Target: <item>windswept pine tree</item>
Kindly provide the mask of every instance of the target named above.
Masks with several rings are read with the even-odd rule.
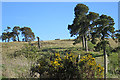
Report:
[[[14,35],[15,36],[16,36],[18,41],[20,41],[19,38],[20,31],[20,27],[19,26],[15,26],[12,31],[13,31]]]
[[[9,31],[11,28],[10,27],[6,27],[8,28],[3,31],[6,31],[6,36],[7,34],[6,39],[8,39],[8,43],[10,41],[11,35]]]
[[[115,32],[114,28],[115,30],[114,26],[115,22],[114,24],[114,19],[109,16],[103,14],[103,16],[102,14],[96,22],[97,27],[96,28],[94,31],[95,35],[99,35],[100,42],[97,44],[96,48],[99,48],[103,50],[104,56],[104,76],[106,79],[107,67],[106,62],[107,64],[106,55],[107,57],[106,48],[107,44],[109,44],[109,41],[106,39],[112,37],[112,39]]]
[[[16,41],[16,35],[15,37],[14,32],[10,32],[10,38],[14,41]]]
[[[1,36],[2,41],[5,41],[6,43],[7,37],[7,33],[5,32],[3,32]]]
[[[115,37],[113,36],[115,32],[114,29],[115,29],[114,26],[115,22],[114,24],[114,19],[109,16],[105,15],[103,15],[99,16],[99,14],[94,12],[90,12],[88,13],[89,8],[86,5],[82,4],[77,4],[74,10],[75,12],[75,17],[72,25],[68,25],[68,29],[70,32],[71,36],[77,35],[76,36],[78,37],[75,39],[75,43],[73,44],[80,42],[81,39],[83,45],[83,49],[84,47],[86,51],[88,51],[87,40],[91,41],[92,43],[96,44],[96,39],[97,37],[100,41],[97,45],[96,49],[97,48],[99,48],[103,50],[104,56],[104,66],[105,70],[104,71],[104,76],[106,80],[106,71],[107,73],[106,65],[107,67],[106,62],[106,56],[107,56],[106,52],[106,48],[107,44],[109,44],[109,42],[107,40],[107,38],[113,37],[111,38]],[[120,36],[119,35],[117,32],[116,37]]]
[[[87,14],[89,9],[86,5],[82,4],[77,4],[75,8],[74,7],[75,17],[72,25],[68,25],[68,30],[70,30],[71,37],[74,35],[76,35],[78,40],[80,37],[82,40],[83,48],[87,49],[85,50],[88,51],[86,44],[85,46],[86,41],[85,43],[86,39],[86,34],[85,36],[86,32],[86,28],[85,30],[86,26],[88,26],[88,23],[86,15]],[[78,35],[78,36],[77,37],[77,35]]]
[[[75,35],[78,37],[76,38],[75,43],[81,42],[80,41],[81,39],[83,47],[83,49],[84,47],[87,52],[88,50],[87,40],[90,40],[91,36],[91,33],[94,26],[93,25],[93,24],[97,19],[99,16],[99,14],[94,12],[90,12],[88,13],[89,8],[85,5],[83,4],[77,4],[74,10],[75,14],[75,17],[72,25],[68,25],[68,30],[70,31],[71,37]]]
[[[115,32],[118,32],[113,36],[115,36],[115,40],[117,43],[120,42],[120,30],[116,30]]]
[[[3,39],[1,40],[6,42],[7,40],[9,43],[10,40],[14,41],[20,41],[19,36],[20,32],[22,32],[22,34],[24,38],[23,37],[24,41],[28,42],[29,41],[33,41],[35,38],[35,36],[31,29],[32,28],[26,27],[20,28],[19,26],[15,26],[12,30],[11,32],[10,29],[12,28],[8,27],[6,27],[8,28],[4,30],[5,32],[4,31],[0,37],[0,39]],[[16,39],[17,36],[17,40]]]
[[[31,29],[31,28],[28,27],[24,27],[20,29],[22,32],[22,34],[24,37],[25,42],[32,41],[35,39],[35,36]]]

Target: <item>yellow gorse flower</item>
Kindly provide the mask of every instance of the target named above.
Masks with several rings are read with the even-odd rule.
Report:
[[[68,53],[65,54],[68,56]]]
[[[54,64],[58,64],[58,60],[57,62],[55,59]]]
[[[89,54],[86,56],[82,56],[79,62],[78,63],[84,62],[84,66],[85,66],[89,69],[97,71],[98,74],[99,72],[102,77],[103,75],[104,68],[99,64],[98,63],[98,66],[95,60],[95,58],[91,57],[93,56]]]
[[[71,62],[72,61],[72,57],[70,57]]]
[[[61,61],[61,58],[58,58],[59,61]]]
[[[60,54],[59,53],[55,53],[55,56],[60,57]]]
[[[93,60],[95,60],[95,58],[90,58]]]
[[[88,54],[88,58],[92,58],[92,55]]]
[[[53,61],[51,61],[51,64],[53,64]]]
[[[68,56],[63,57],[66,59],[68,59]]]
[[[84,59],[87,57],[83,56],[83,60]]]
[[[81,56],[81,58],[78,63],[78,64],[81,63],[80,65],[84,66],[85,68],[86,69],[96,71],[98,75],[103,76],[104,69],[99,63],[98,66],[95,60],[96,59],[91,56],[93,55],[87,54],[89,55]],[[74,56],[76,55],[66,53],[66,56],[65,54],[64,58],[61,59],[60,54],[59,53],[55,53],[56,58],[54,60],[50,62],[53,67],[58,70],[60,68],[64,68],[63,60],[64,61],[66,59],[72,61],[73,63],[75,59],[76,62],[76,58],[79,56]]]
[[[56,58],[54,59],[55,60],[50,62],[52,66],[56,69],[60,69],[57,67],[63,67],[62,63],[59,61],[61,61],[60,54],[59,53],[55,53]]]

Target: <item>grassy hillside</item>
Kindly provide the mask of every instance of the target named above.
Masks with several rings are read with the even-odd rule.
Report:
[[[29,59],[24,56],[24,52],[25,54],[24,50],[27,51],[26,46],[30,46],[28,42],[14,42],[4,43],[0,43],[1,44],[2,44],[2,72],[3,77],[15,78],[22,77],[30,77],[29,73],[30,73],[29,71],[31,64],[35,62],[38,58],[39,60],[40,55],[44,55],[42,54],[48,55],[52,53],[58,52],[62,54],[64,54],[64,52],[71,52],[75,54],[76,55],[80,54],[84,55],[85,51],[82,50],[82,45],[81,43],[74,45],[73,44],[74,41],[72,40],[50,40],[48,41],[41,41],[41,49],[34,53],[34,50],[32,53],[30,52],[30,54],[33,54],[31,55],[35,56],[34,60],[33,58],[29,58]],[[103,56],[97,56],[99,57],[94,57],[96,58],[96,62],[101,64],[103,67]],[[117,45],[118,47],[117,43],[116,43],[111,39],[110,40],[109,38],[110,44],[114,49]],[[96,52],[90,51],[91,54],[98,55],[102,55],[102,52]],[[37,41],[35,41],[31,43],[32,45],[37,47]],[[19,53],[22,53],[23,55],[19,55]],[[112,76],[115,77],[117,76]],[[29,53],[29,52],[26,52],[28,53]]]
[[[21,56],[16,58],[12,58],[8,55],[10,54],[14,54],[15,51],[19,51],[23,46],[24,48],[24,44],[28,44],[24,42],[10,42],[8,43],[2,43],[2,65],[3,63],[2,68],[3,68],[2,71],[3,77],[7,77],[11,78],[14,77],[18,77],[22,76],[22,70],[25,70],[25,66],[27,70],[28,63],[28,59],[27,61],[24,57]]]

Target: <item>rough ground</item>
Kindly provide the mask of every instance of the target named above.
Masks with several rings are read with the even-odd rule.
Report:
[[[11,42],[7,43],[0,43],[0,45],[2,45],[0,48],[1,49],[2,46],[2,52],[1,50],[0,53],[2,53],[2,55],[0,55],[1,56],[0,61],[2,61],[2,65],[0,65],[0,69],[2,66],[2,77],[13,78],[28,77],[30,77],[29,72],[30,67],[32,62],[24,57],[25,56],[21,56],[14,58],[12,58],[8,55],[10,54],[14,54],[15,51],[19,51],[22,48],[24,48],[25,44],[29,44],[26,42]],[[82,47],[81,43],[77,44],[78,45],[73,45],[73,42],[75,41],[71,40],[51,40],[47,41],[41,41],[42,47],[43,48],[52,48],[59,49],[63,48],[61,49],[66,49],[70,47]],[[96,58],[97,63],[99,63],[103,64],[103,57],[100,57]],[[110,44],[114,47],[118,46],[117,45],[116,43],[111,40],[110,39]],[[35,42],[31,42],[35,45],[37,45],[37,41],[33,41]],[[2,58],[2,60],[1,59]]]

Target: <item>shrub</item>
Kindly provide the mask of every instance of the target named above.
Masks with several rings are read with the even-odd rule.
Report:
[[[88,49],[91,51],[95,50],[94,49],[94,44],[91,43],[93,42],[88,41]]]
[[[108,67],[109,67],[108,72],[110,72],[112,74],[117,74],[118,69],[119,71],[118,67],[119,69],[118,58],[118,53],[115,53],[111,52],[113,53],[109,55],[111,56],[107,57],[109,58],[109,62]]]
[[[46,72],[49,67],[48,66],[49,63],[47,62],[50,62],[45,59],[47,58],[42,58],[38,60],[37,61],[37,62],[33,64],[30,70],[31,71],[33,72],[30,73],[33,77],[35,73],[39,73],[40,74],[40,78],[43,73],[44,75],[45,70]]]
[[[102,42],[99,42],[95,47],[95,51],[99,51],[103,49]],[[105,48],[106,48],[107,55],[108,54],[112,53],[112,51],[113,49],[108,43]]]
[[[111,51],[114,52],[118,52],[119,54],[120,50],[120,46],[119,46],[115,48]]]
[[[89,54],[85,56],[81,57],[80,61],[79,59],[78,61],[78,56],[74,56],[71,52],[70,54],[66,53],[67,54],[63,57],[60,57],[62,56],[58,53],[55,53],[54,57],[52,56],[53,57],[48,60],[50,61],[45,61],[41,60],[37,63],[39,63],[39,65],[34,65],[34,67],[32,67],[32,71],[33,73],[37,72],[41,75],[47,73],[46,75],[49,75],[49,78],[56,78],[64,80],[64,79],[68,79],[79,78],[79,79],[86,78],[99,78],[103,77],[103,73],[104,69],[103,68],[100,64],[98,66],[96,63],[95,58],[91,57],[93,56]],[[45,63],[44,67],[42,62],[41,64],[41,61]]]
[[[106,51],[108,55],[109,56],[112,52],[113,48],[111,46],[107,45],[106,47]]]
[[[25,47],[18,51],[17,51],[13,54],[10,55],[13,57],[17,57],[21,55],[22,55],[27,58],[30,59],[32,59],[33,60],[37,58],[39,54],[38,55],[39,49],[37,48],[39,47],[33,46],[26,45]]]
[[[80,70],[81,74],[85,74],[81,76],[84,78],[96,78],[103,77],[103,73],[104,69],[100,64],[97,65],[95,60],[96,59],[91,56],[93,55],[88,54],[87,56],[83,56],[80,60],[79,65],[81,72]]]

